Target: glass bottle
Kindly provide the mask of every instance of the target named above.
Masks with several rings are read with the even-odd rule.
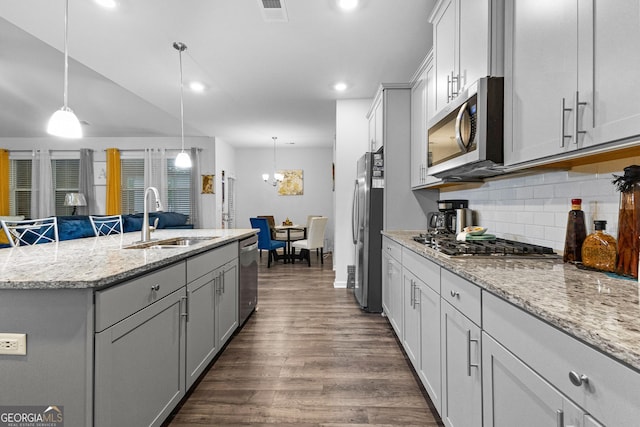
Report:
[[[617,247],[615,238],[606,233],[606,225],[607,221],[601,220],[594,220],[594,232],[587,236],[584,241],[582,247],[582,265],[602,271],[612,272],[616,271],[616,265]]]
[[[568,215],[565,243],[563,258],[563,262],[581,262],[582,258],[581,253],[582,245],[586,236],[586,228],[585,224],[584,213],[581,208],[582,199],[571,199],[572,208]]]
[[[613,182],[621,193],[620,198],[618,225],[618,259],[616,272],[619,274],[638,278],[638,268],[640,248],[640,166],[635,165],[624,168],[624,176],[617,176]]]

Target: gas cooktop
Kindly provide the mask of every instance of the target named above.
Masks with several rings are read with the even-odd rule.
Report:
[[[548,258],[553,259],[559,257],[552,248],[520,242],[499,238],[488,240],[460,241],[456,240],[456,236],[453,234],[424,233],[413,237],[414,241],[422,243],[444,255],[454,257],[470,256],[477,257],[503,257],[526,258]]]

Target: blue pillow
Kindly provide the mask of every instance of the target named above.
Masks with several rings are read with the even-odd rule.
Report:
[[[88,216],[66,216],[66,217],[57,217],[59,239],[60,241],[96,236]]]
[[[140,231],[142,228],[142,223],[143,221],[142,214],[133,214],[129,215],[123,215],[123,227],[125,233],[129,232]]]

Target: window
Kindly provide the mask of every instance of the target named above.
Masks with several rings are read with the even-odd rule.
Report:
[[[56,215],[71,215],[73,211],[73,206],[65,206],[64,203],[66,193],[75,192],[79,192],[79,159],[56,159],[52,161],[53,184],[55,195],[55,211]]]
[[[129,214],[143,212],[144,194],[144,159],[121,159],[121,202],[123,214]]]
[[[32,163],[30,159],[26,160],[13,159],[10,163],[10,215],[22,215],[27,218],[31,218],[31,191]]]
[[[190,216],[191,203],[190,200],[191,194],[190,190],[191,182],[191,169],[181,169],[175,167],[175,159],[167,159],[167,176],[168,184],[167,188],[168,198],[165,208],[167,211],[178,212]]]
[[[144,212],[144,159],[126,158],[121,160],[121,195],[122,213],[127,214]],[[191,169],[180,169],[175,167],[175,159],[167,159],[167,200],[162,200],[165,211],[178,212],[190,216],[191,203],[190,199],[191,175]]]

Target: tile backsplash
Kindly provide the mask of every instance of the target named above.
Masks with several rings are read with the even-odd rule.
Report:
[[[551,247],[559,251],[563,250],[568,215],[572,198],[581,198],[587,226],[587,234],[593,231],[593,220],[607,220],[607,232],[617,239],[617,231],[619,194],[612,182],[614,175],[622,175],[624,167],[634,164],[640,164],[640,156],[621,160],[611,161],[575,167],[570,170],[551,170],[506,177],[493,178],[481,184],[443,188],[440,193],[440,199],[469,199],[469,209],[474,209],[477,224],[488,228],[488,232],[504,238]]]

